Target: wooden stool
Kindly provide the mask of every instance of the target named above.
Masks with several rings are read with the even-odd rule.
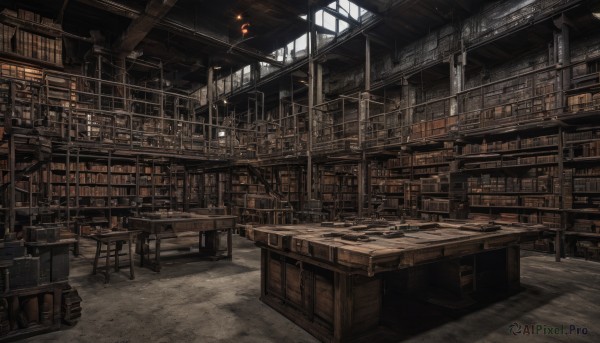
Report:
[[[134,268],[134,255],[133,246],[136,236],[142,231],[113,231],[115,232],[102,233],[89,236],[97,242],[97,247],[95,255],[92,274],[96,275],[98,268],[98,261],[100,258],[102,244],[106,244],[107,247],[106,252],[106,263],[104,267],[99,267],[104,269],[105,275],[105,283],[109,283],[110,277],[110,266],[111,246],[114,242],[114,252],[115,262],[114,266],[115,272],[118,272],[120,267],[119,256],[120,247],[122,247],[123,243],[127,243],[129,250],[129,258],[130,278],[131,280],[135,279]]]

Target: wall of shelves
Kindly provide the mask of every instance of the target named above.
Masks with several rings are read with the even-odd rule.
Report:
[[[26,67],[10,62],[1,64],[0,106],[16,108],[10,122],[21,128],[34,128],[73,148],[103,147],[140,156],[149,152],[163,156],[176,153],[180,160],[113,161],[105,170],[87,170],[86,161],[76,161],[53,174],[48,194],[56,206],[69,208],[94,202],[95,208],[126,208],[138,211],[162,208],[182,208],[194,204],[204,207],[226,205],[247,211],[249,198],[271,197],[301,210],[307,189],[311,189],[333,219],[355,214],[366,208],[368,213],[401,214],[403,209],[416,216],[460,217],[468,211],[474,216],[548,224],[554,228],[594,231],[593,222],[600,218],[600,130],[594,122],[600,108],[600,39],[554,26],[553,20],[564,8],[547,1],[532,1],[514,13],[504,1],[486,7],[463,22],[467,30],[457,30],[449,23],[395,50],[392,56],[373,56],[373,73],[380,77],[369,93],[335,94],[335,83],[325,84],[327,99],[313,108],[314,122],[308,123],[309,111],[304,98],[289,101],[280,93],[269,109],[254,92],[245,112],[207,122],[200,99],[162,91],[153,85],[147,87],[84,76]],[[186,171],[183,165],[199,163],[194,158],[235,162],[217,171],[204,170]],[[531,33],[539,44],[514,48],[512,40]],[[289,169],[290,157],[312,157],[313,169],[308,173],[304,159]],[[262,181],[238,163],[248,163],[259,166]],[[519,54],[498,55],[493,51],[519,48]],[[107,75],[115,71],[100,61],[95,70],[107,67]],[[120,174],[115,168],[137,166]],[[75,192],[75,204],[65,200]],[[362,200],[358,192],[365,185]],[[21,180],[18,189],[27,186]]]

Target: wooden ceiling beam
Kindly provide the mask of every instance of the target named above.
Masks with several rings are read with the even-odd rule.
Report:
[[[169,11],[175,4],[178,0],[149,0],[143,13],[134,18],[128,27],[117,40],[113,46],[113,50],[122,55],[126,55],[133,51],[138,44],[143,40],[152,29]]]

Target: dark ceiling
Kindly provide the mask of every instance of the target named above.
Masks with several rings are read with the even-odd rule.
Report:
[[[185,80],[195,80],[199,83],[205,82],[207,66],[223,66],[222,70],[235,70],[257,60],[268,60],[267,55],[306,32],[309,24],[299,16],[307,13],[309,6],[313,7],[327,5],[332,0],[309,0],[301,1],[263,0],[259,1],[249,0],[177,0],[161,19],[156,22],[134,50],[143,52],[143,58],[160,59],[165,66],[166,71],[178,73]],[[63,28],[66,32],[89,39],[93,30],[102,34],[103,41],[95,43],[110,49],[132,23],[133,19],[144,13],[148,0],[0,0],[0,8],[23,9],[30,10],[58,21],[63,7]],[[248,35],[243,36],[240,29],[243,23],[250,23]],[[236,17],[242,15],[241,20]]]
[[[59,22],[62,16],[63,29],[70,34],[68,39],[78,46],[77,55],[83,55],[91,46],[92,36],[96,46],[101,46],[109,50],[121,45],[143,54],[141,59],[162,62],[167,76],[178,81],[178,88],[190,90],[206,83],[208,66],[221,66],[219,73],[223,75],[256,61],[271,61],[268,54],[307,32],[308,23],[299,16],[309,13],[309,8],[324,7],[333,0],[83,0],[0,0],[0,8],[27,9]],[[375,56],[385,53],[392,53],[448,23],[457,23],[479,11],[493,0],[353,0],[354,3],[376,14],[373,25],[364,31],[362,26],[337,38],[336,42],[319,52],[317,57],[331,71],[346,71],[364,63],[365,35],[371,37],[371,54]],[[526,40],[515,40],[508,37],[503,41],[470,53],[474,59],[488,60],[498,58],[503,60],[509,57],[500,51],[519,51],[523,44],[546,42],[553,33],[552,23],[539,23]],[[581,13],[574,11],[577,34],[583,34],[597,25],[596,19],[591,17],[589,8],[581,7]],[[123,42],[123,37],[140,17],[152,23],[137,25],[144,28],[142,37],[129,46]],[[162,6],[166,3],[172,3],[156,16],[145,14],[150,3]],[[240,26],[245,23],[250,24],[248,34],[243,38]],[[71,62],[76,65],[79,61],[75,55]],[[73,35],[83,38],[77,40]]]

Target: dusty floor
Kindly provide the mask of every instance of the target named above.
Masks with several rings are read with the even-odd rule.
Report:
[[[128,280],[128,268],[111,275],[111,283],[105,286],[102,275],[91,276],[94,247],[90,241],[84,240],[82,244],[82,256],[72,259],[70,284],[77,287],[82,298],[83,316],[76,326],[60,331],[30,338],[24,342],[250,342],[317,342],[313,337],[278,313],[259,301],[260,251],[244,238],[234,235],[234,257],[232,261],[198,261],[188,257],[167,260],[160,274],[136,266],[136,280]],[[522,291],[504,300],[446,322],[440,326],[423,330],[408,337],[409,342],[561,342],[600,342],[600,263],[569,259],[556,264],[550,255],[524,253],[522,260]],[[548,329],[561,326],[565,328],[562,334],[544,332],[544,328]],[[513,323],[520,325],[521,332],[514,335],[508,330]],[[541,329],[526,336],[529,323]],[[567,335],[573,327],[580,328],[580,334]]]

